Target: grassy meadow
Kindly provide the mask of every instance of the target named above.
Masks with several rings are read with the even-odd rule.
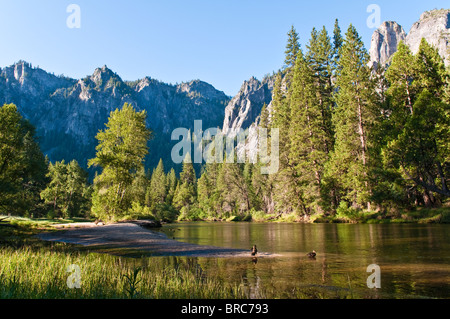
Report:
[[[240,286],[235,286],[224,283],[220,279],[208,276],[197,266],[182,261],[173,265],[164,264],[162,259],[154,258],[131,259],[104,254],[92,253],[82,248],[62,243],[46,243],[32,236],[41,231],[51,231],[50,225],[53,221],[45,220],[34,221],[22,219],[13,222],[13,227],[0,227],[0,299],[125,299],[134,298],[157,299],[238,299],[247,297]],[[67,280],[76,273],[67,271],[72,264],[80,267],[80,288],[69,288]]]

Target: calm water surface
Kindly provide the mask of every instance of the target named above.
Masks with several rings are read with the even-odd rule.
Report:
[[[450,298],[450,225],[407,225],[401,224],[389,225],[304,224],[255,223],[181,223],[164,227],[176,240],[197,244],[210,245],[250,250],[255,243],[260,251],[278,254],[272,258],[259,258],[256,263],[251,257],[247,258],[167,258],[168,263],[196,262],[205,273],[242,285],[252,298],[270,298],[274,296],[284,298]],[[381,289],[371,289],[367,288],[367,278],[372,274],[367,272],[367,267],[372,264],[379,264],[381,272]],[[305,254],[313,250],[317,252],[317,259],[310,260]]]

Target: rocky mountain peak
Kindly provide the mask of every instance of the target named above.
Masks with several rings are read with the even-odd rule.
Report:
[[[440,54],[444,58],[446,65],[450,65],[450,9],[441,9],[439,10],[434,10],[425,12],[421,15],[420,20],[413,25],[406,39],[406,42],[414,54],[418,52],[421,40],[425,38],[427,42],[437,48]]]
[[[403,28],[398,23],[391,21],[387,21],[382,23],[380,27],[375,31],[372,37],[371,45],[369,54],[370,54],[371,65],[375,67],[378,65],[385,66],[388,62],[390,58],[397,50],[398,44],[406,39],[406,34]]]
[[[410,48],[415,55],[418,52],[421,40],[425,38],[427,42],[437,48],[440,54],[444,58],[446,65],[450,65],[450,9],[442,9],[424,12],[416,23],[414,23],[407,35],[401,26],[395,22],[389,21],[382,24],[373,34],[370,49],[370,66],[375,66],[380,65],[384,66],[389,63],[390,57],[397,51],[398,43],[403,40]]]
[[[96,86],[103,86],[109,82],[111,81],[122,82],[123,82],[119,75],[118,75],[107,67],[105,64],[103,67],[95,69],[93,75],[89,77],[89,81],[90,80],[96,84]]]
[[[239,92],[229,103],[225,110],[225,118],[223,126],[223,132],[230,135],[231,137],[240,129],[244,130],[250,127],[255,121],[260,114],[264,104],[268,104],[271,102],[274,82],[274,77],[266,77],[261,81],[253,77],[244,82]]]
[[[219,100],[228,99],[224,92],[220,91],[216,89],[210,84],[200,80],[194,80],[189,82],[179,84],[177,87],[177,93],[184,93],[189,96],[194,97],[202,97],[207,98],[213,100]]]

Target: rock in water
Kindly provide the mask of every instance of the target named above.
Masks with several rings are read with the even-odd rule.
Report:
[[[252,248],[251,256],[252,254],[252,256],[256,256],[258,252],[257,247],[255,244]]]

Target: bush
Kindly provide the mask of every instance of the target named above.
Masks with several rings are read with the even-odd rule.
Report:
[[[166,203],[161,203],[163,204],[158,204],[155,209],[155,216],[157,220],[164,222],[170,222],[168,223],[174,222],[177,218],[179,213],[173,206]]]
[[[260,210],[255,210],[253,207],[250,212],[251,216],[252,216],[252,220],[257,221],[265,221],[268,217],[268,216],[265,212]]]
[[[179,221],[199,221],[204,220],[208,218],[208,214],[198,207],[188,207],[186,206],[182,208],[180,212],[180,216],[178,218]]]
[[[48,219],[51,219],[52,220],[56,218],[56,214],[54,210],[52,209],[48,211],[46,215],[47,220]]]
[[[142,206],[139,202],[134,202],[132,203],[132,207],[128,212],[127,217],[130,219],[148,219],[153,220],[156,218],[155,217],[151,212],[150,208],[146,206]]]
[[[356,208],[349,207],[347,202],[342,201],[337,209],[336,215],[336,219],[346,222],[356,222],[360,216],[359,210],[355,209]]]

